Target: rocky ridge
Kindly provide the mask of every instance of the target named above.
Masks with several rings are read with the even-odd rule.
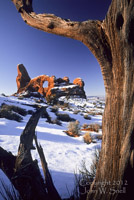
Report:
[[[86,98],[86,95],[84,89],[84,81],[80,78],[78,78],[74,79],[73,83],[70,83],[70,81],[68,77],[60,78],[56,78],[55,76],[41,75],[31,79],[26,69],[23,64],[19,64],[17,67],[18,74],[16,79],[17,85],[17,93],[14,94],[22,94],[26,92],[29,93],[33,93],[37,92],[41,95],[42,95],[47,99],[56,99],[62,96],[70,97],[71,96],[77,96],[82,98]],[[43,87],[44,82],[48,82],[48,87]]]

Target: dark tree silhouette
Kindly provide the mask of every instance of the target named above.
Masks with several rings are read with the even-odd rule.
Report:
[[[133,165],[134,167],[134,98],[134,0],[112,0],[112,1],[107,14],[103,21],[95,20],[91,20],[80,22],[69,21],[56,16],[52,14],[37,14],[33,12],[32,5],[32,0],[12,0],[24,21],[29,25],[33,27],[46,32],[64,36],[78,40],[84,43],[95,56],[99,62],[103,76],[106,94],[106,104],[103,119],[103,134],[101,154],[95,179],[88,195],[88,199],[97,199],[101,200],[116,199],[132,199],[131,195],[133,194],[134,174]],[[105,187],[101,188],[101,184],[106,181]],[[126,189],[126,192],[121,191],[122,187]],[[99,189],[105,189],[102,191]]]
[[[54,186],[51,176],[49,172],[45,158],[42,148],[40,145],[38,145],[37,139],[35,135],[35,129],[37,125],[39,119],[41,115],[45,110],[45,108],[43,107],[39,109],[31,116],[25,128],[20,137],[20,142],[17,156],[13,156],[10,151],[9,153],[1,147],[0,148],[0,168],[7,176],[14,186],[18,191],[20,195],[23,200],[38,200],[36,199],[43,200],[61,200],[61,199],[57,191]],[[32,160],[31,150],[36,149],[33,145],[33,139],[35,139],[37,149],[40,156],[41,161],[43,170],[45,177],[45,181],[42,177],[38,166],[37,160]]]

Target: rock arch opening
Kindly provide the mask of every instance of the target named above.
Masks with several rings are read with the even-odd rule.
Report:
[[[43,86],[43,88],[47,88],[48,86],[48,81],[44,81]]]

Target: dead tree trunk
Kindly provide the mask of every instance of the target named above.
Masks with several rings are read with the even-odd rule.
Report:
[[[35,129],[37,125],[39,119],[43,108],[42,109],[37,111],[37,112],[32,115],[20,137],[20,143],[18,151],[18,153],[15,164],[15,173],[12,178],[16,187],[23,199],[39,199],[37,198],[44,200],[42,199],[48,198],[45,185],[42,177],[41,176],[38,166],[37,161],[33,161],[31,154],[31,150],[34,149],[33,145],[33,141],[35,133]]]
[[[45,108],[41,108],[36,112],[35,112],[29,120],[25,128],[20,137],[20,143],[17,156],[14,156],[0,147],[0,167],[10,180],[18,191],[23,200],[38,200],[36,199],[45,200],[60,200],[60,197],[53,184],[51,176],[47,167],[47,163],[44,167],[44,170],[46,170],[46,174],[47,178],[49,176],[45,182],[41,175],[38,165],[37,160],[33,161],[31,154],[31,150],[36,148],[33,145],[33,140],[35,137],[35,129],[37,125],[39,119],[41,115]],[[53,189],[53,193],[50,192],[50,187],[54,188]],[[42,156],[44,156],[43,151],[42,149]],[[36,142],[37,144],[37,140],[36,138]]]
[[[13,2],[20,13],[24,21],[31,26],[44,31],[72,38],[83,42],[91,51],[96,57],[100,65],[104,81],[106,93],[106,105],[103,120],[103,134],[101,155],[97,171],[96,177],[88,195],[88,199],[104,200],[113,199],[122,199],[120,198],[131,199],[133,194],[134,174],[134,97],[134,21],[134,0],[113,0],[109,8],[106,18],[102,21],[90,20],[79,23],[80,22],[74,22],[62,19],[52,14],[35,14],[32,9],[32,1],[13,0]],[[105,187],[101,187],[105,180]],[[26,5],[26,1],[30,7]]]

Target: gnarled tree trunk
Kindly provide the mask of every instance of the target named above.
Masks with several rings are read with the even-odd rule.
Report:
[[[79,23],[80,22],[74,22],[62,19],[52,14],[35,14],[32,9],[32,1],[13,0],[13,2],[20,13],[24,21],[29,25],[43,31],[69,37],[83,42],[91,51],[97,59],[100,65],[104,81],[106,93],[106,105],[103,117],[103,134],[101,154],[96,176],[88,195],[88,199],[104,200],[113,199],[131,199],[131,195],[133,194],[134,174],[134,129],[134,74],[134,0],[113,0],[109,8],[107,15],[103,21],[90,20]],[[105,183],[104,187],[101,186]]]
[[[43,151],[40,145],[38,145],[37,139],[35,136],[35,129],[37,125],[39,119],[41,115],[45,110],[45,108],[43,107],[39,109],[31,116],[25,128],[20,137],[20,143],[17,156],[14,156],[9,152],[0,147],[0,167],[7,176],[19,193],[21,198],[24,200],[61,200],[61,199],[54,185],[50,174],[47,165]],[[33,139],[35,139],[38,152],[40,156],[42,165],[43,171],[45,175],[45,181],[42,177],[38,166],[37,160],[33,160],[31,154],[31,150],[36,148],[33,145]]]

